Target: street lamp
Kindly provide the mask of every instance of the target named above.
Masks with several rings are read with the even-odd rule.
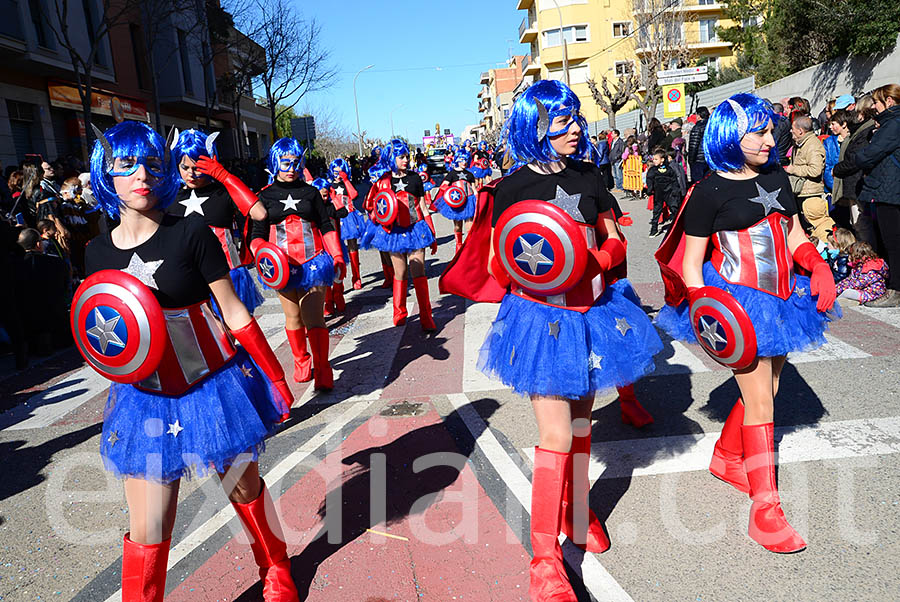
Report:
[[[390,119],[391,135],[392,139],[395,138],[394,130],[393,117],[393,113],[398,109],[402,108],[405,105],[401,104],[395,107],[390,111],[389,116],[390,114]]]
[[[554,5],[556,8],[558,13],[560,25],[560,32],[562,44],[563,58],[564,83],[568,86],[570,86],[567,52],[567,45],[564,33],[562,13],[560,8],[556,0],[552,0]]]
[[[358,157],[362,158],[361,133],[359,118],[358,105],[356,91],[356,80],[362,72],[375,67],[371,64],[359,70],[354,77],[353,84],[354,101],[356,114],[358,145]]]

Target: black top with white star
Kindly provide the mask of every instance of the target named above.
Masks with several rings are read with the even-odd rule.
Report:
[[[250,240],[257,238],[268,239],[270,225],[281,223],[290,215],[296,215],[316,225],[322,234],[333,231],[334,227],[330,218],[324,202],[318,189],[302,181],[288,183],[277,181],[259,191],[259,198],[267,210],[268,218],[265,222],[252,221]]]
[[[447,172],[443,179],[448,185],[461,180],[465,180],[474,185],[476,182],[475,176],[467,170],[459,171],[454,169]]]
[[[234,204],[225,187],[216,181],[207,186],[195,189],[183,188],[177,193],[175,201],[167,208],[166,212],[179,217],[184,217],[194,214],[201,215],[208,226],[222,228],[242,228],[245,219]]]
[[[410,195],[419,198],[423,197],[425,193],[423,183],[418,173],[407,171],[404,175],[399,177],[394,173],[391,174],[391,183],[392,189],[396,192],[404,191]]]
[[[200,216],[192,214],[185,218],[180,218],[173,215],[165,215],[156,232],[144,243],[131,249],[120,249],[114,246],[109,232],[99,235],[88,244],[85,254],[86,272],[90,274],[105,269],[118,269],[132,274],[147,285],[164,308],[175,308],[184,307],[207,299],[210,295],[209,283],[227,276],[229,269],[219,241]]]
[[[605,187],[605,181],[601,176],[600,170],[594,164],[578,161],[566,160],[566,166],[561,172],[553,174],[540,174],[526,166],[505,177],[497,184],[493,208],[493,225],[497,222],[503,211],[516,202],[533,199],[550,201],[562,208],[579,222],[595,225],[600,215],[613,207],[614,199]]]
[[[768,215],[776,212],[790,217],[798,213],[798,207],[786,173],[779,167],[773,167],[748,180],[731,180],[714,173],[696,185],[684,210],[684,230],[687,235],[706,237],[716,232],[743,230],[757,223]]]

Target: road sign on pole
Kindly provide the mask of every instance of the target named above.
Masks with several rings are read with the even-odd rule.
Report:
[[[664,118],[669,118],[684,117],[686,114],[684,92],[684,84],[679,84],[663,86],[663,96]]]
[[[666,78],[682,76],[687,76],[701,74],[708,74],[708,66],[699,66],[697,67],[692,67],[673,69],[656,71],[658,78]]]

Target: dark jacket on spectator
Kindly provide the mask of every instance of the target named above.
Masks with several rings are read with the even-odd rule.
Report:
[[[659,146],[661,146],[666,136],[664,131],[661,127],[652,131],[647,134],[647,153],[650,154]]]
[[[708,119],[698,119],[689,135],[687,159],[689,163],[706,162],[703,147],[703,140]]]
[[[861,149],[850,157],[851,161],[866,173],[860,194],[860,200],[900,205],[900,106],[892,106],[874,117],[879,126],[873,134],[869,145]]]
[[[859,199],[863,181],[863,173],[853,162],[846,160],[854,155],[861,149],[868,145],[875,127],[875,119],[870,119],[860,124],[851,125],[851,134],[841,145],[839,161],[833,168],[834,184],[834,202],[839,201],[842,197],[854,200]]]
[[[625,147],[625,144],[621,137],[619,137],[612,141],[610,152],[610,159],[611,163],[615,164],[621,162]]]
[[[779,117],[778,123],[774,125],[773,134],[778,152],[778,159],[781,165],[785,166],[790,164],[790,159],[788,156],[788,151],[794,144],[791,132],[791,122],[789,118],[785,117]]]
[[[610,162],[610,157],[607,142],[604,138],[603,140],[599,140],[596,146],[597,150],[597,165],[608,165]]]

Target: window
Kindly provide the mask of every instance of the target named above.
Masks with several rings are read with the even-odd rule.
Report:
[[[757,27],[760,23],[759,16],[753,16],[742,20],[742,26],[744,29]]]
[[[567,44],[589,42],[589,34],[588,25],[583,25],[565,26],[563,30]],[[562,45],[560,34],[560,30],[557,28],[543,31],[544,42],[543,47],[548,48]]]
[[[632,32],[631,22],[613,22],[612,26],[613,28],[613,38],[621,38],[628,37]]]
[[[47,23],[45,14],[50,14],[44,8],[42,0],[29,0],[29,9],[32,22],[35,32],[37,42],[39,46],[44,48],[55,49],[55,45],[53,39],[53,34]]]
[[[622,77],[629,73],[632,73],[634,68],[632,61],[616,61],[614,66],[615,72],[616,77]]]
[[[590,74],[588,65],[569,67],[569,84],[572,85],[585,83],[589,77]],[[565,81],[564,69],[548,71],[549,79],[560,81]]]
[[[718,3],[717,0],[698,0],[698,5],[714,5]]]
[[[133,54],[136,70],[136,75],[139,89],[149,89],[149,71],[146,60],[147,53],[144,50],[144,41],[142,32],[139,25],[132,23],[129,26]]]
[[[717,19],[703,19],[699,21],[699,39],[700,43],[717,42],[716,30],[717,24]]]
[[[180,58],[182,70],[184,88],[186,94],[193,96],[193,90],[192,79],[190,70],[189,55],[189,50],[187,46],[187,34],[182,30],[178,29],[177,32]]]

